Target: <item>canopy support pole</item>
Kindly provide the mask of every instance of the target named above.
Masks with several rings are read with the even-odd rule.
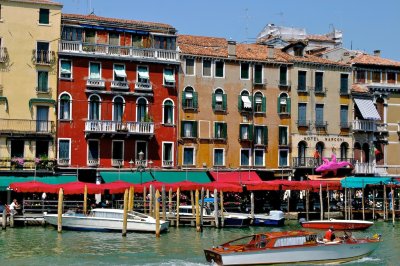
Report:
[[[201,189],[201,198],[200,215],[200,232],[204,231],[203,230],[203,220],[204,204],[204,197],[205,191],[203,186]]]
[[[383,206],[384,216],[384,221],[387,221],[387,202],[386,189],[386,185],[383,186],[384,194],[383,192],[384,198]]]
[[[126,237],[127,233],[127,222],[128,204],[128,198],[129,194],[128,189],[125,189],[124,195],[123,212],[123,219],[122,236],[125,237]]]
[[[196,218],[196,231],[199,232],[201,231],[200,220],[200,216],[199,199],[199,190],[196,189],[195,194],[195,202]]]
[[[306,193],[306,207],[305,205],[306,211],[306,218],[308,222],[309,220],[309,191],[307,188]]]
[[[319,190],[320,198],[320,219],[322,220],[324,219],[323,208],[323,204],[322,189],[322,184],[320,184],[320,192]]]
[[[327,190],[326,188],[327,196],[327,209],[328,221],[330,218],[330,200],[329,189],[329,185],[327,185]]]
[[[176,216],[177,222],[176,227],[179,227],[179,221],[180,215],[179,210],[180,212],[179,208],[180,202],[180,189],[178,186],[176,194],[177,199],[176,200],[177,204],[176,209]]]
[[[394,228],[395,225],[395,207],[394,196],[394,192],[393,185],[391,185],[391,203],[392,207],[391,205],[392,215],[392,222]]]
[[[364,194],[364,188],[362,188],[362,212],[363,220],[365,220],[365,209]]]
[[[372,219],[375,220],[375,204],[376,206],[375,200],[375,196],[376,192],[375,188],[373,189],[372,202],[373,200],[372,205]]]
[[[345,197],[344,200],[344,206],[345,220],[346,220],[348,219],[347,210],[348,212],[347,207],[347,188],[345,188],[344,197]]]

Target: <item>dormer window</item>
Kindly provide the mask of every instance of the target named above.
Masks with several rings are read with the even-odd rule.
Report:
[[[295,57],[296,56],[303,56],[303,52],[304,48],[301,46],[295,46],[293,49]]]

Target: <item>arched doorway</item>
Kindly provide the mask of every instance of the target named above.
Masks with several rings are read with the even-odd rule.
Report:
[[[368,143],[364,143],[362,147],[362,162],[367,163],[371,162],[370,161],[370,145]]]
[[[340,145],[340,160],[343,161],[347,161],[348,159],[348,151],[349,147],[348,143],[344,142]]]
[[[317,160],[318,165],[322,164],[322,159],[325,155],[324,154],[325,144],[322,142],[318,142],[316,145],[316,150],[319,154],[318,158],[316,158]]]
[[[360,143],[356,142],[354,145],[354,160],[357,162],[362,162],[361,150],[361,146]]]
[[[307,143],[304,141],[302,141],[298,143],[298,162],[299,166],[306,166],[306,157]]]

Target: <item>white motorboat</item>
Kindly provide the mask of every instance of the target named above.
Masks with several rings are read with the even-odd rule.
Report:
[[[78,214],[74,212],[67,212],[62,215],[62,227],[66,229],[75,230],[102,231],[121,231],[123,226],[123,210],[119,209],[109,209],[97,208],[90,211],[89,215]],[[128,212],[127,225],[127,231],[148,232],[156,232],[156,221],[153,217],[134,211]],[[47,223],[57,226],[57,214],[45,214],[44,218]],[[169,221],[160,220],[160,231],[166,231],[169,226]]]
[[[284,226],[285,220],[284,214],[282,211],[278,210],[272,210],[268,213],[270,214],[255,214],[254,217],[253,221],[253,225],[257,225],[274,226]]]

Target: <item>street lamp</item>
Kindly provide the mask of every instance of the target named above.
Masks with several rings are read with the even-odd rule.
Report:
[[[138,159],[139,159],[136,163],[136,169],[137,167],[136,171],[140,173],[140,183],[142,186],[142,175],[145,170],[144,161],[145,161],[144,159],[144,155],[143,151],[140,151],[138,154]]]

